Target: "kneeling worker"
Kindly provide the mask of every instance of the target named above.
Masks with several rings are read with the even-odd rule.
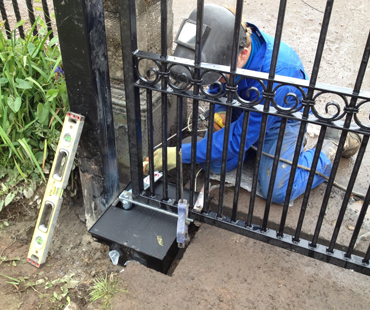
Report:
[[[210,4],[204,6],[204,24],[210,27],[206,40],[203,44],[202,55],[202,62],[230,65],[230,52],[232,48],[235,14],[226,8]],[[274,41],[274,38],[260,31],[255,25],[243,23],[240,30],[239,45],[239,52],[236,67],[261,72],[269,73]],[[300,79],[308,79],[300,59],[294,50],[282,41],[280,48],[276,70],[275,74]],[[244,112],[242,109],[233,108],[228,147],[226,171],[229,171],[237,167]],[[222,123],[216,117],[211,154],[211,172],[220,173],[223,147],[224,131],[223,127],[226,111],[226,106],[216,105],[214,110],[223,121]],[[328,138],[324,143],[316,170],[329,177],[339,140],[339,130],[328,129]],[[296,145],[300,122],[295,120],[288,120],[281,151],[280,157],[287,160],[292,161]],[[279,161],[272,202],[283,204],[288,184],[291,166]],[[280,117],[269,115],[267,123],[263,152],[274,155],[276,148],[281,121]],[[237,92],[240,98],[249,101],[253,101],[262,97],[263,87],[257,80],[242,78],[239,82]],[[301,106],[302,94],[296,87],[285,85],[278,88],[274,98],[277,104],[285,108],[290,108],[296,106],[296,99],[291,95],[287,95],[293,93],[300,101]],[[257,148],[262,117],[262,113],[250,112],[248,130],[245,147],[245,153],[253,146]],[[259,179],[261,186],[262,193],[266,198],[268,189],[273,162],[273,158],[262,156],[259,172]],[[290,199],[293,200],[304,193],[309,175],[309,171],[298,168],[296,172],[292,193]],[[343,155],[349,157],[353,155],[358,151],[361,140],[358,134],[348,133]],[[206,161],[207,137],[197,143],[196,154],[196,162],[204,167]],[[302,147],[298,164],[307,167],[311,167],[315,151],[314,148],[304,152]],[[178,43],[174,55],[183,58],[194,59],[194,49]],[[168,171],[176,167],[176,147],[168,147]],[[191,163],[191,144],[182,144],[182,163]],[[162,170],[162,148],[154,151],[154,170]],[[312,188],[316,187],[324,181],[323,177],[315,175]],[[208,91],[212,93],[219,93],[220,89],[218,83]],[[189,19],[196,23],[196,10],[191,13]],[[179,30],[178,38],[181,38],[181,32],[185,27]],[[252,88],[257,88],[258,92],[254,90],[246,91]],[[148,174],[148,165],[145,170]],[[263,99],[260,104],[265,104]]]

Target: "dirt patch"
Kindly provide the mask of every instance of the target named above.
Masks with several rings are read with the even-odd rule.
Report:
[[[67,303],[67,296],[76,303],[83,307],[88,304],[89,293],[88,289],[93,283],[93,279],[98,276],[117,272],[123,268],[116,267],[110,263],[106,247],[93,241],[87,231],[85,223],[81,222],[78,215],[79,210],[83,205],[81,192],[71,199],[69,191],[64,193],[64,200],[46,262],[39,270],[26,261],[28,252],[39,210],[36,201],[28,201],[24,199],[10,205],[3,210],[0,216],[8,218],[9,226],[0,231],[0,275],[0,292],[1,300],[5,301],[4,309],[62,309]],[[12,280],[3,276],[14,278]]]

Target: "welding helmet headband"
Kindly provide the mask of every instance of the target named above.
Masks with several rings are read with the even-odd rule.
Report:
[[[224,7],[212,4],[204,4],[203,25],[201,43],[201,62],[211,63],[229,66],[231,65],[231,56],[234,34],[235,16],[231,11]],[[177,45],[174,52],[174,56],[195,60],[196,24],[197,8],[190,14],[189,18],[184,20],[180,27],[175,39]],[[176,79],[177,76],[186,74],[189,81],[191,80],[190,72],[181,66],[177,65],[172,67],[171,72],[171,76]],[[208,85],[214,83],[222,76],[216,72],[204,74],[202,85]],[[245,31],[241,25],[240,28],[238,50],[238,56],[246,45],[247,36]]]

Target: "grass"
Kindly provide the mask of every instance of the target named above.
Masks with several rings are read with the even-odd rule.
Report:
[[[107,275],[98,277],[99,278],[94,279],[94,285],[90,288],[91,292],[89,294],[90,298],[89,299],[90,302],[94,302],[99,300],[103,303],[101,309],[110,309],[112,305],[112,297],[118,292],[128,292],[124,290],[117,288],[117,282],[114,278],[113,274],[109,275],[109,279]]]

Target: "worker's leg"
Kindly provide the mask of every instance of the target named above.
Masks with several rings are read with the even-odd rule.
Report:
[[[278,167],[273,193],[272,201],[276,203],[284,204],[291,169],[291,165],[280,161]],[[284,138],[280,157],[292,161],[296,145],[300,124],[301,123],[288,123],[287,126]],[[272,168],[273,163],[273,159],[263,155],[262,156],[259,173],[259,178],[263,195],[266,197],[267,195]],[[295,199],[305,192],[308,178],[309,176],[309,171],[298,168],[296,172],[291,195],[291,200]],[[270,154],[275,155],[277,141],[279,130],[279,126],[268,131],[266,135],[264,144],[263,151]],[[330,173],[332,165],[327,156],[321,153],[316,170],[328,176]],[[300,165],[310,168],[313,160],[315,149],[311,149],[305,152],[301,151],[298,163]],[[312,187],[313,188],[320,184],[325,180],[321,176],[315,175]]]

